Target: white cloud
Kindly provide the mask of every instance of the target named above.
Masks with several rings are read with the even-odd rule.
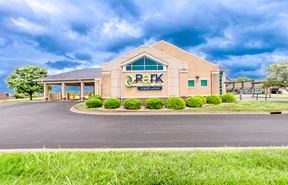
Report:
[[[270,53],[266,53],[251,55],[234,56],[230,56],[226,59],[221,59],[223,60],[216,61],[219,65],[224,67],[226,70],[229,76],[233,78],[239,76],[249,76],[255,78],[261,79],[263,77],[265,69],[269,64],[279,62],[288,59],[288,55],[275,51],[277,52]]]
[[[18,18],[11,18],[11,22],[20,30],[24,32],[29,33],[34,35],[38,35],[41,34],[46,33],[46,31],[44,27],[40,25],[29,21],[22,17]]]
[[[127,22],[128,21],[115,19],[114,20],[110,20],[109,22],[104,23],[103,27],[103,31],[102,31],[104,35],[112,38],[116,37],[120,35],[127,35],[131,37],[138,38],[143,35],[143,33],[140,27]]]
[[[53,3],[46,0],[25,0],[25,1],[34,11],[39,12],[47,12],[52,14],[53,12],[53,14],[61,12],[61,10],[55,5],[57,4],[53,4]]]

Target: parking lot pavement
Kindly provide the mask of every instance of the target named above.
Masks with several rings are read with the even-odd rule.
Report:
[[[0,149],[35,148],[110,148],[163,147],[212,147],[235,146],[280,146],[288,144],[288,115],[235,115],[231,114],[227,115],[158,115],[149,116],[145,115],[125,116],[110,116],[88,115],[78,114],[70,112],[70,109],[76,102],[51,102],[47,103],[41,102],[35,103],[0,103]]]

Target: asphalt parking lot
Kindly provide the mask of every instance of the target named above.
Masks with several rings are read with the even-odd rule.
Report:
[[[235,146],[280,146],[288,144],[288,115],[185,115],[121,116],[112,116],[86,115],[73,113],[69,110],[76,102],[53,102],[45,103],[43,102],[33,103],[0,103],[0,149],[50,148],[109,148],[176,147],[212,147]]]

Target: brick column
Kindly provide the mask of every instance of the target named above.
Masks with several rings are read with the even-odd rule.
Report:
[[[84,82],[81,82],[80,87],[80,98],[81,100],[85,100],[85,92],[84,88],[85,86]]]
[[[62,100],[67,100],[66,93],[66,84],[64,83],[63,82],[61,86],[62,88],[61,90],[62,94],[62,98],[61,96]]]
[[[48,99],[49,93],[49,85],[47,83],[43,83],[44,87],[44,94],[43,92],[44,97],[44,101],[48,101],[49,97]]]

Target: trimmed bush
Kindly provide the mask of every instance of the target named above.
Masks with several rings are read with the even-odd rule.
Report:
[[[191,97],[187,99],[186,100],[186,106],[194,108],[198,107],[202,107],[204,103],[203,99],[202,98],[198,96],[193,96],[195,97]]]
[[[230,93],[223,95],[222,98],[222,102],[225,103],[235,103],[236,102],[236,98],[234,94]]]
[[[103,104],[101,100],[99,99],[90,99],[85,102],[87,108],[97,108],[102,107]]]
[[[164,107],[164,103],[163,99],[159,98],[148,98],[145,102],[146,108],[149,109],[162,109]]]
[[[167,99],[165,104],[166,108],[170,109],[179,110],[184,109],[186,105],[185,106],[185,102],[182,98],[178,97],[171,97]]]
[[[110,99],[106,99],[103,104],[104,104],[104,107],[108,109],[114,109],[119,108],[121,104],[119,99],[113,98],[108,98]]]
[[[222,100],[220,96],[210,95],[212,96],[207,96],[206,99],[208,104],[221,104],[222,102]]]
[[[202,99],[204,105],[205,103],[206,105],[206,97],[202,96],[195,96],[193,97],[198,97]]]
[[[126,99],[124,102],[124,108],[130,110],[136,110],[141,108],[141,102],[142,104],[141,100],[134,98],[130,98],[132,99]]]
[[[92,95],[94,96],[90,96],[89,99],[100,99],[101,101],[102,97],[99,95]]]

